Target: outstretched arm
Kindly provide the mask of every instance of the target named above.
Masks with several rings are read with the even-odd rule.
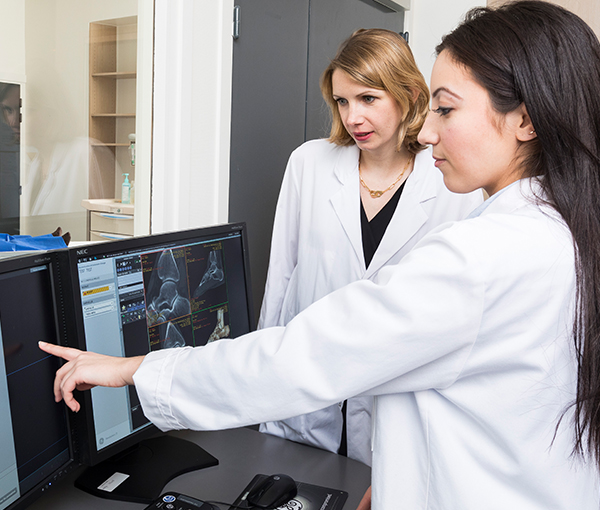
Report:
[[[39,348],[50,354],[63,358],[68,362],[60,368],[57,372],[54,384],[54,393],[56,402],[63,400],[70,409],[75,412],[79,411],[80,405],[73,396],[73,390],[87,390],[96,386],[119,387],[133,384],[133,375],[143,360],[143,356],[127,358],[112,357],[46,343],[39,341]]]

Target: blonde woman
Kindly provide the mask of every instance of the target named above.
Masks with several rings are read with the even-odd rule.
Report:
[[[381,29],[360,29],[345,41],[321,78],[321,91],[332,113],[332,128],[328,139],[309,141],[293,152],[288,163],[279,198],[273,232],[269,269],[258,328],[282,326],[315,301],[353,281],[375,278],[381,268],[398,262],[427,232],[447,221],[462,219],[483,201],[482,192],[459,195],[448,191],[429,151],[416,140],[429,107],[429,91],[405,40],[395,32]],[[310,414],[261,425],[261,431],[349,456],[370,465],[371,455],[371,397],[358,397]]]

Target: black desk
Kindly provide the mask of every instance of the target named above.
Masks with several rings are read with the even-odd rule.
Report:
[[[347,491],[349,495],[343,510],[355,510],[370,482],[370,468],[362,463],[331,453],[271,436],[246,428],[224,431],[206,432],[177,431],[170,434],[196,443],[219,459],[219,465],[179,476],[170,482],[165,488],[204,500],[215,500],[232,503],[256,474],[284,473],[299,481]],[[142,504],[114,501],[95,497],[73,487],[73,481],[80,472],[77,471],[61,482],[31,506],[29,510],[101,510],[138,510],[146,507]]]

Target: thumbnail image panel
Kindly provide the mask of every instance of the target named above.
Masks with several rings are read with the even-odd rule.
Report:
[[[150,345],[151,351],[170,348],[189,346],[194,346],[191,319],[189,315],[182,318],[159,324],[148,329]]]
[[[148,326],[156,325],[190,314],[190,304],[187,280],[184,248],[168,249],[159,252],[155,252],[142,255],[142,263]]]
[[[187,248],[187,266],[191,299],[191,310],[194,312],[218,305],[227,302],[227,289],[223,261],[223,246],[222,242],[216,242],[199,245],[195,245]]]
[[[229,337],[230,333],[230,322],[228,305],[217,306],[194,314],[192,319],[194,340],[196,346],[201,346],[216,340]]]

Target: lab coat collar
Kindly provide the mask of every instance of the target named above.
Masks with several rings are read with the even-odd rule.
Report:
[[[360,186],[358,176],[358,168],[359,150],[356,146],[341,148],[334,170],[334,174],[342,186],[331,194],[330,201],[338,217],[365,272],[364,277],[368,278],[382,267],[409,241],[429,218],[421,204],[436,197],[436,184],[429,174],[431,170],[431,154],[429,149],[421,152],[416,156],[413,170],[406,181],[404,190],[397,207],[379,247],[374,256],[368,269],[366,270],[363,250],[360,217]]]
[[[423,207],[423,203],[436,197],[437,189],[435,181],[431,177],[432,167],[430,150],[419,152],[415,159],[413,170],[405,182],[404,189],[397,206],[379,246],[365,274],[365,278],[369,278],[379,270],[415,235],[428,219],[428,215]]]
[[[358,171],[358,166],[360,151],[356,145],[345,147],[338,147],[338,156],[335,162],[333,172],[339,182],[343,185],[354,182],[354,177]]]
[[[362,238],[360,218],[360,194],[358,174],[358,164],[360,151],[356,145],[348,147],[339,147],[339,154],[334,166],[333,172],[341,185],[338,189],[334,190],[330,197],[330,201],[339,220],[345,232],[349,239],[355,253],[364,268],[365,264],[362,244]]]
[[[489,214],[498,213],[509,213],[519,208],[528,203],[539,203],[544,196],[543,190],[538,178],[524,178],[513,183],[504,188],[493,195],[484,202],[470,214],[468,218],[472,218]],[[553,209],[548,208],[548,212],[554,216]]]

